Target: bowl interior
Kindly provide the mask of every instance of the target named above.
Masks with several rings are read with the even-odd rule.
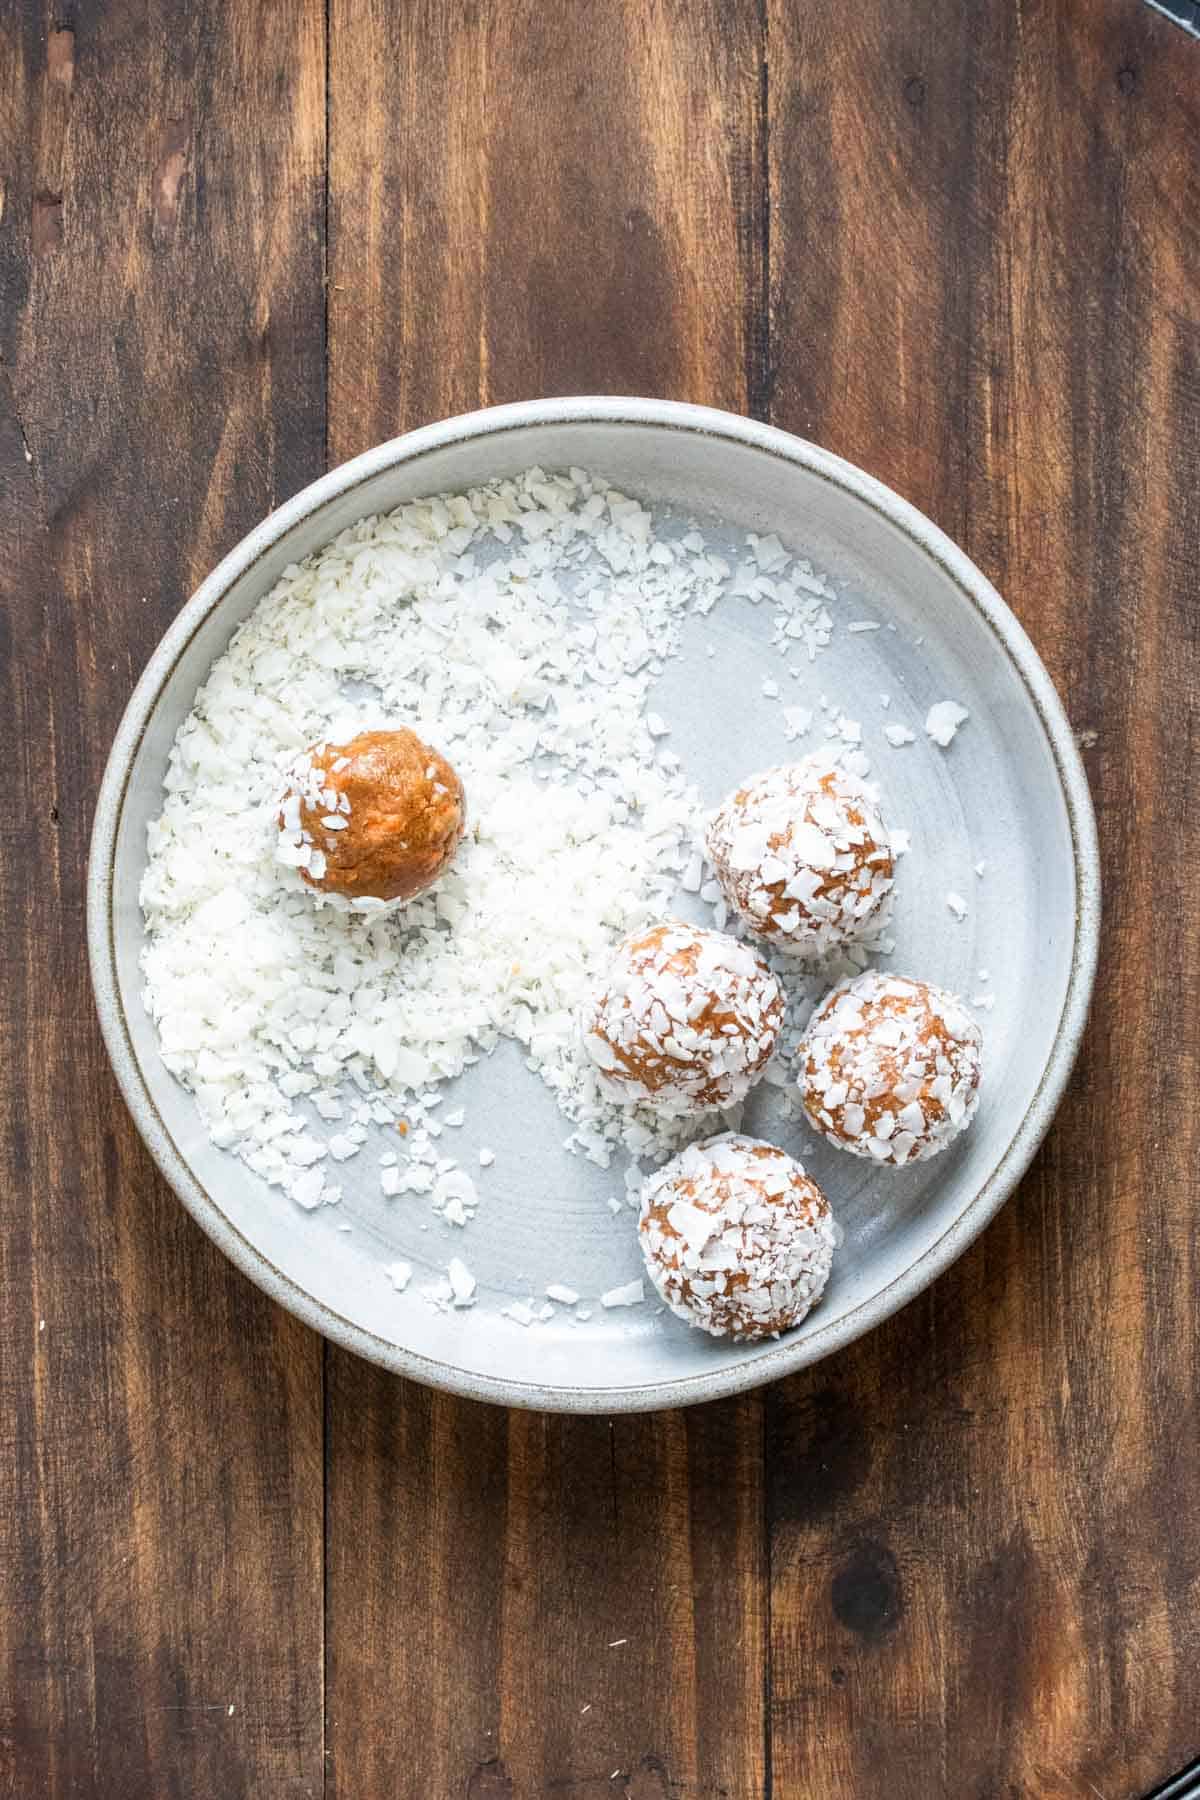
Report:
[[[639,1406],[713,1396],[815,1358],[857,1333],[935,1273],[989,1216],[1036,1143],[1040,1097],[1077,963],[1077,844],[1045,705],[1018,664],[1029,649],[970,594],[934,532],[926,543],[820,457],[810,467],[760,444],[639,420],[584,419],[487,427],[365,474],[261,548],[162,669],[119,796],[111,872],[111,939],[116,1005],[106,1023],[124,1085],[157,1156],[206,1229],[262,1284],[321,1328],[367,1354],[445,1386],[544,1406]],[[890,820],[910,830],[913,852],[900,863],[892,967],[995,1002],[978,1016],[985,1032],[986,1090],[975,1127],[945,1155],[906,1171],[879,1171],[776,1119],[769,1090],[752,1100],[746,1126],[777,1137],[824,1185],[847,1236],[825,1299],[795,1335],[766,1348],[717,1345],[647,1305],[521,1328],[498,1308],[558,1281],[592,1298],[640,1272],[632,1211],[613,1216],[607,1197],[624,1194],[619,1165],[607,1174],[563,1149],[567,1128],[550,1095],[508,1044],[462,1080],[468,1119],[453,1148],[469,1166],[484,1144],[496,1151],[477,1218],[464,1234],[432,1217],[422,1202],[382,1199],[375,1155],[345,1166],[343,1205],[306,1215],[209,1142],[190,1098],[163,1068],[140,993],[138,888],[170,743],[211,663],[278,574],[359,518],[421,495],[462,488],[532,466],[588,468],[658,509],[699,520],[710,535],[771,531],[833,578],[840,591],[834,640],[785,697],[814,708],[823,694],[859,721]],[[780,707],[761,698],[763,674],[779,674],[765,609],[722,603],[709,618],[689,623],[683,656],[667,665],[655,699],[705,801],[715,801],[739,775],[795,753],[782,735]],[[415,1265],[414,1288],[459,1254],[480,1280],[481,1305],[445,1314],[393,1289],[384,1268],[397,1257]],[[948,751],[933,747],[921,728],[930,704],[956,699],[971,715]],[[909,725],[918,742],[896,750],[881,735],[885,722]],[[951,891],[968,903],[960,922],[945,901]],[[878,622],[881,630],[847,633],[850,620]],[[819,721],[800,753],[820,742]]]

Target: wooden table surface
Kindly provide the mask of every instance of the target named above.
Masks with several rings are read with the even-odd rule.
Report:
[[[194,1800],[326,1795],[341,1800],[938,1800],[1124,1800],[1200,1752],[1200,1435],[1197,1426],[1200,973],[1195,745],[1200,599],[1200,44],[1135,0],[0,0],[0,693],[15,790],[1,826],[3,1230],[0,1234],[0,1795]],[[1103,839],[1107,917],[1094,1016],[1067,1103],[1021,1190],[952,1273],[852,1350],[763,1392],[688,1412],[617,1420],[531,1416],[438,1397],[322,1344],[227,1265],[161,1183],[116,1094],[92,1014],[82,937],[90,812],[113,730],[148,653],[199,578],[258,518],[329,466],[404,429],[486,402],[589,391],[684,397],[772,420],[860,463],[929,512],[1001,586],[1052,671],[1085,748]]]

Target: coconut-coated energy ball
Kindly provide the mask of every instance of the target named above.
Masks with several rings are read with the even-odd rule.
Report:
[[[785,952],[810,959],[831,952],[862,933],[873,921],[894,881],[891,844],[872,789],[829,757],[819,754],[754,775],[727,797],[708,822],[706,848],[727,903],[752,930]]]
[[[642,1193],[638,1231],[647,1271],[655,1288],[673,1312],[693,1326],[717,1336],[754,1339],[776,1336],[798,1324],[820,1298],[829,1276],[838,1234],[825,1197],[799,1164],[775,1146],[738,1134],[728,1133],[691,1145],[648,1179]]]
[[[583,1008],[581,1023],[584,1047],[599,1072],[602,1089],[611,1099],[647,1104],[662,1113],[677,1116],[730,1105],[742,1099],[775,1050],[784,1015],[784,997],[778,980],[754,950],[727,935],[679,922],[667,922],[625,940],[618,949],[598,994]]]
[[[981,1032],[958,998],[925,982],[870,970],[835,987],[815,1010],[798,1044],[799,1087],[807,1118],[831,1143],[879,1162],[901,1165],[937,1154],[970,1123],[977,1107],[981,1070]]]
[[[428,888],[448,868],[464,832],[465,808],[463,785],[449,762],[409,729],[364,731],[341,745],[322,743],[309,752],[294,772],[293,783],[280,811],[283,859],[294,863],[309,886],[367,909],[409,900]]]

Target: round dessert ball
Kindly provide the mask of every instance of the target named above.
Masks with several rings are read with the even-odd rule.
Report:
[[[343,744],[321,743],[308,752],[296,771],[279,816],[284,860],[295,863],[306,883],[318,891],[370,907],[409,900],[428,888],[447,868],[464,833],[465,809],[463,785],[449,762],[409,729],[364,731]]]
[[[690,1146],[647,1180],[641,1199],[639,1235],[647,1271],[655,1288],[673,1312],[698,1329],[742,1340],[776,1336],[798,1324],[820,1298],[828,1279],[838,1235],[826,1198],[800,1165],[775,1146],[739,1134],[727,1133]]]
[[[784,1015],[784,998],[779,982],[756,951],[722,933],[670,921],[627,939],[617,951],[600,992],[585,1008],[581,1022],[584,1046],[600,1074],[601,1089],[612,1099],[647,1104],[662,1113],[678,1116],[728,1106],[742,1099],[775,1050]]]
[[[969,1124],[976,1110],[981,1073],[981,1032],[958,998],[924,982],[871,970],[837,985],[816,1008],[798,1044],[799,1088],[808,1119],[831,1143],[879,1162],[901,1165],[935,1155]]]
[[[827,756],[819,754],[754,775],[727,797],[709,821],[706,847],[727,902],[749,928],[787,953],[810,958],[828,953],[862,933],[874,919],[893,884],[894,868],[890,841],[871,788]]]

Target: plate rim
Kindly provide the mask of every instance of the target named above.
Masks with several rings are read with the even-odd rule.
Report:
[[[105,1045],[125,1102],[162,1175],[208,1237],[266,1294],[330,1340],[397,1373],[463,1397],[545,1411],[586,1413],[654,1410],[703,1402],[741,1393],[821,1360],[871,1330],[917,1295],[957,1259],[999,1210],[1025,1172],[1053,1119],[1077,1056],[1089,1008],[1099,950],[1100,872],[1095,818],[1084,767],[1062,702],[1028,635],[993,585],[946,533],[898,493],[853,464],[777,427],[690,403],[621,396],[578,396],[519,402],[458,415],[398,436],[325,473],[256,525],[207,575],[160,639],[131,695],[115,735],[98,792],[87,871],[87,942],[93,990]],[[342,1315],[296,1283],[229,1219],[192,1172],[153,1100],[133,1044],[118,981],[113,897],[118,833],[133,763],[160,696],[189,644],[232,587],[295,525],[381,472],[455,444],[535,425],[635,423],[733,441],[775,456],[849,492],[891,522],[932,558],[991,629],[1024,685],[1046,735],[1067,813],[1075,877],[1075,917],[1069,977],[1054,1044],[1028,1106],[990,1175],[937,1240],[899,1274],[841,1318],[794,1341],[786,1338],[739,1362],[629,1387],[593,1388],[526,1382],[466,1370],[392,1343]]]

